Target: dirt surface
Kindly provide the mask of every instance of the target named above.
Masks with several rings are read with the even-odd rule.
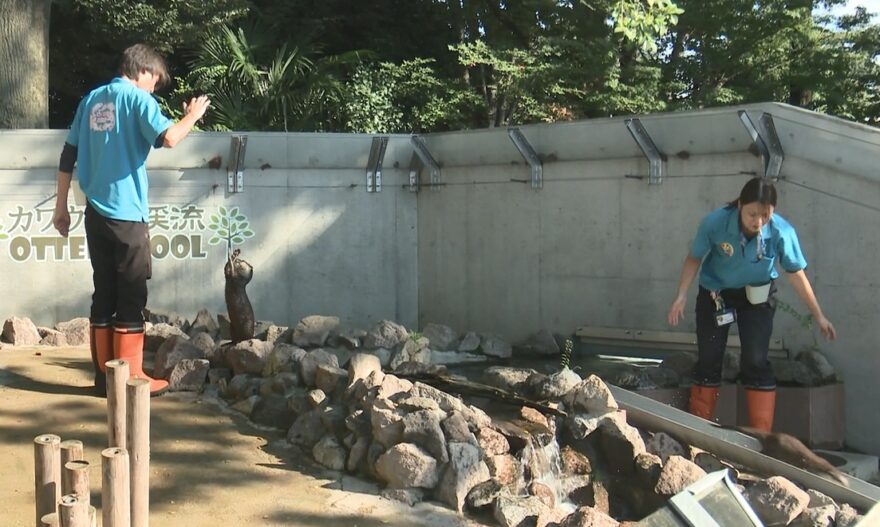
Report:
[[[433,503],[422,503],[412,508],[378,497],[377,485],[322,469],[287,444],[282,433],[253,426],[245,417],[218,405],[210,398],[177,393],[151,399],[151,526],[215,527],[219,525],[257,526],[425,526],[438,527],[477,526],[483,524],[459,517],[455,512]],[[92,504],[100,508],[100,451],[106,447],[106,401],[91,394],[91,365],[87,348],[13,347],[5,343],[0,351],[0,446],[5,461],[0,468],[0,526],[5,527],[30,527],[34,526],[34,437],[51,432],[65,439],[82,440],[86,458],[91,464]]]

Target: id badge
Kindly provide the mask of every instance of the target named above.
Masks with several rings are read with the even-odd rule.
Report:
[[[730,308],[726,309],[723,309],[715,312],[716,326],[721,327],[728,325],[732,323],[736,320],[736,314],[734,309]]]

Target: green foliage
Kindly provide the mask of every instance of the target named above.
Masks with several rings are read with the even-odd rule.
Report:
[[[672,0],[618,0],[612,10],[612,16],[614,20],[614,32],[622,34],[627,39],[646,51],[653,52],[657,51],[657,39],[665,34],[670,26],[675,25],[678,21],[678,16],[685,12]]]
[[[560,365],[562,370],[569,369],[573,351],[574,342],[572,338],[567,338],[564,343],[562,352]]]
[[[225,242],[227,246],[227,254],[231,253],[235,245],[241,245],[245,240],[254,236],[254,234],[245,215],[241,214],[238,207],[234,207],[230,209],[221,206],[218,209],[218,214],[211,214],[208,227],[213,233],[209,240],[209,244],[214,245]]]
[[[8,239],[9,236],[8,235],[5,231],[5,227],[1,224],[0,225],[0,240],[3,240]]]

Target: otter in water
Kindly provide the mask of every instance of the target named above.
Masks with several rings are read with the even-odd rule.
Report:
[[[761,453],[808,471],[827,474],[847,487],[848,482],[844,474],[825,459],[817,455],[796,438],[788,434],[775,432],[769,432],[755,428],[738,426],[732,428],[760,440],[762,447]]]
[[[225,298],[230,324],[230,333],[232,342],[235,343],[254,338],[255,326],[255,319],[253,309],[246,293],[246,287],[253,277],[253,267],[246,261],[239,258],[240,250],[236,248],[229,257],[224,267],[225,285]]]

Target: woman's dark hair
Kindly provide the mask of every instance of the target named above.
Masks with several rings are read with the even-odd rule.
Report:
[[[164,59],[160,54],[150,47],[144,44],[136,44],[127,48],[123,53],[122,59],[119,68],[119,73],[131,79],[136,79],[141,71],[146,71],[158,77],[157,86],[162,87],[166,86],[170,81],[170,79]]]
[[[777,192],[772,182],[764,178],[756,177],[746,183],[743,187],[738,198],[728,203],[728,206],[736,207],[738,205],[745,205],[756,202],[765,205],[771,205],[776,208],[777,198]]]

